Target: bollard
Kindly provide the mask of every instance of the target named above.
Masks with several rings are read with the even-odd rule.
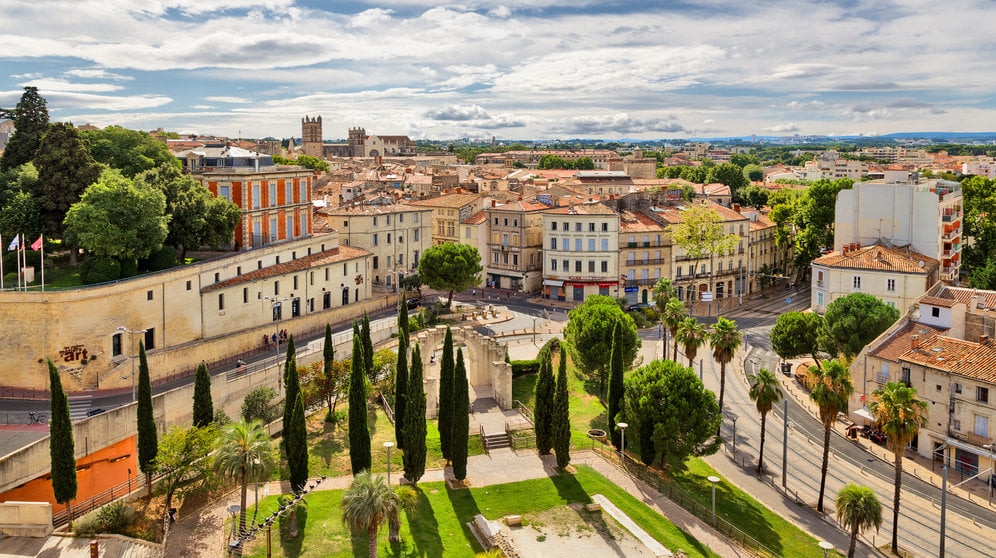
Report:
[[[95,539],[89,542],[90,558],[99,558],[99,552],[98,543]]]

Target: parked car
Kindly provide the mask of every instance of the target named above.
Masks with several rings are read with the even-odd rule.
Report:
[[[637,303],[629,306],[628,309],[630,311],[643,310],[652,308],[652,305],[648,303]]]
[[[407,308],[410,310],[413,309],[418,308],[420,304],[420,299],[418,298],[412,297],[414,298],[408,298],[406,301]]]

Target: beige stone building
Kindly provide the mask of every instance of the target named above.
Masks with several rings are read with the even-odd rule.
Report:
[[[640,303],[650,303],[653,299],[653,287],[662,276],[672,279],[672,244],[665,223],[655,219],[652,212],[648,213],[643,210],[629,211],[623,210],[620,215],[619,231],[617,242],[619,249],[619,262],[621,277],[625,277],[624,290],[620,296],[625,296],[629,304]]]
[[[459,223],[476,213],[484,209],[489,199],[479,194],[459,192],[453,193],[447,193],[438,197],[409,202],[411,206],[432,209],[432,245],[444,244],[448,242],[462,242],[458,237]]]
[[[543,211],[543,293],[546,298],[582,302],[589,296],[597,294],[615,297],[620,297],[619,248],[618,243],[620,220],[617,212],[601,203],[594,202],[571,205]]]
[[[535,292],[540,289],[543,278],[543,212],[552,208],[548,205],[534,200],[519,200],[502,205],[494,204],[485,210],[488,218],[490,236],[486,255],[482,254],[487,286],[523,292]]]
[[[461,221],[459,225],[459,231],[460,243],[474,246],[482,256],[482,261],[489,250],[489,226],[487,213],[482,210]],[[485,286],[485,277],[482,273],[481,281],[476,287],[481,287]]]

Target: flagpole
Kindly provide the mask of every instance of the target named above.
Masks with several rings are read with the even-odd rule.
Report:
[[[41,289],[43,293],[45,289],[44,259],[44,239],[42,233],[39,238],[41,241]]]
[[[20,260],[20,254],[19,252],[20,244],[15,245],[15,263],[18,280],[18,290],[20,291],[22,288],[22,282]],[[20,233],[15,236],[15,240],[20,241]]]
[[[3,277],[4,279],[3,264],[3,258],[1,253],[0,255],[0,292],[4,291]],[[0,234],[0,250],[2,250],[3,245],[2,238],[2,234]]]

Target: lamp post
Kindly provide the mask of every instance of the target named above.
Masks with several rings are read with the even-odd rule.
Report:
[[[940,520],[940,528],[939,549],[938,558],[944,558],[945,554],[946,524],[947,479],[948,465],[947,446],[945,443],[940,449],[943,460],[941,497]]]
[[[275,331],[274,335],[275,339],[275,354],[278,367],[280,362],[280,346],[279,323],[279,318],[282,313],[282,302],[288,299],[284,298],[281,298],[264,296],[264,300],[271,302],[271,308],[272,318],[274,322]],[[282,387],[282,377],[278,372],[278,396]]]
[[[137,401],[135,372],[135,356],[136,358],[134,340],[134,334],[138,333],[145,334],[148,330],[133,330],[129,329],[124,326],[119,326],[117,329],[118,332],[126,332],[130,334],[131,348],[131,374],[133,397],[133,402]]]
[[[391,450],[395,444],[390,441],[383,442],[383,446],[386,450],[387,454],[387,479],[388,485],[390,485],[391,479]]]
[[[819,541],[818,545],[824,552],[824,558],[829,558],[829,552],[834,549],[833,544],[826,541]]]
[[[711,489],[712,495],[712,516],[714,528],[716,525],[716,484],[721,480],[719,477],[711,475],[706,478],[711,483],[712,487]]]
[[[238,504],[233,504],[228,506],[226,510],[230,516],[230,518],[232,521],[232,527],[230,539],[231,540],[235,539],[236,532],[236,528],[237,524],[235,519],[237,514],[241,511],[241,506]]]
[[[620,460],[622,465],[625,465],[625,432],[628,427],[628,423],[623,422],[619,422],[617,425],[621,432]]]

